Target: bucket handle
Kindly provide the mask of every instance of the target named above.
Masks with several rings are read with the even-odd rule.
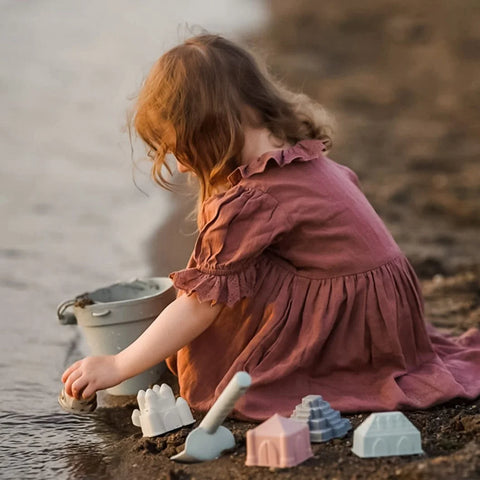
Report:
[[[102,317],[110,314],[112,312],[108,309],[100,312],[91,312],[91,315],[94,317]]]
[[[57,317],[61,325],[73,325],[77,324],[77,320],[74,314],[70,312],[66,312],[67,309],[75,304],[75,300],[68,300],[59,304],[57,308]]]

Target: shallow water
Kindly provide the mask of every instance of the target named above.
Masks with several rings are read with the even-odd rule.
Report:
[[[263,4],[255,0],[193,1],[126,0],[87,2],[48,0],[40,2],[3,0],[0,21],[0,222],[0,295],[2,308],[0,346],[1,397],[0,410],[0,479],[55,478],[109,478],[108,463],[113,460],[104,456],[103,449],[120,435],[105,412],[81,417],[63,412],[57,404],[57,396],[61,388],[60,376],[65,367],[88,352],[78,328],[58,325],[55,313],[57,303],[87,291],[138,276],[167,275],[172,268],[181,268],[193,238],[174,243],[182,246],[179,251],[171,252],[171,241],[179,232],[167,232],[165,225],[179,225],[174,216],[184,212],[176,207],[172,196],[155,187],[148,179],[148,166],[141,161],[134,177],[144,194],[133,184],[131,148],[125,126],[127,109],[144,76],[158,55],[183,37],[185,23],[198,24],[212,31],[238,35],[247,29],[256,30],[267,16]],[[160,252],[167,252],[162,267],[152,271],[149,261],[155,255],[156,243]],[[142,158],[142,149],[135,143],[134,160]]]

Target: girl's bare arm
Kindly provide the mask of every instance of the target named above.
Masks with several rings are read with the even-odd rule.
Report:
[[[200,303],[195,295],[182,295],[168,306],[162,312],[144,333],[134,342],[124,350],[115,355],[87,357],[75,363],[64,372],[62,380],[65,384],[66,393],[77,398],[90,396],[98,390],[111,387],[127,379],[144,371],[162,361],[189,343],[209,327],[224,305],[217,304],[212,306],[210,302]]]

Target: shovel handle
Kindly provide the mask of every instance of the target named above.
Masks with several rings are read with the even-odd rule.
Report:
[[[243,371],[241,372],[237,372],[220,395],[214,404],[208,412],[198,427],[203,429],[210,434],[213,434],[223,422],[227,416],[233,409],[236,402],[245,392],[251,384],[251,378],[249,374]]]

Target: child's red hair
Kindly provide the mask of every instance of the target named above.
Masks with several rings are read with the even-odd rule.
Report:
[[[243,128],[247,122],[249,126],[267,128],[275,137],[287,143],[293,144],[301,140],[314,138],[323,140],[328,149],[331,145],[328,126],[325,122],[323,109],[305,95],[292,93],[275,82],[247,50],[218,35],[203,34],[191,38],[162,55],[152,68],[139,94],[134,114],[134,128],[150,148],[149,155],[153,159],[152,175],[159,184],[167,187],[168,183],[162,173],[162,167],[166,165],[166,154],[171,151],[177,160],[195,174],[200,184],[200,202],[208,198],[219,184],[225,183],[229,174],[239,165],[244,142]]]

